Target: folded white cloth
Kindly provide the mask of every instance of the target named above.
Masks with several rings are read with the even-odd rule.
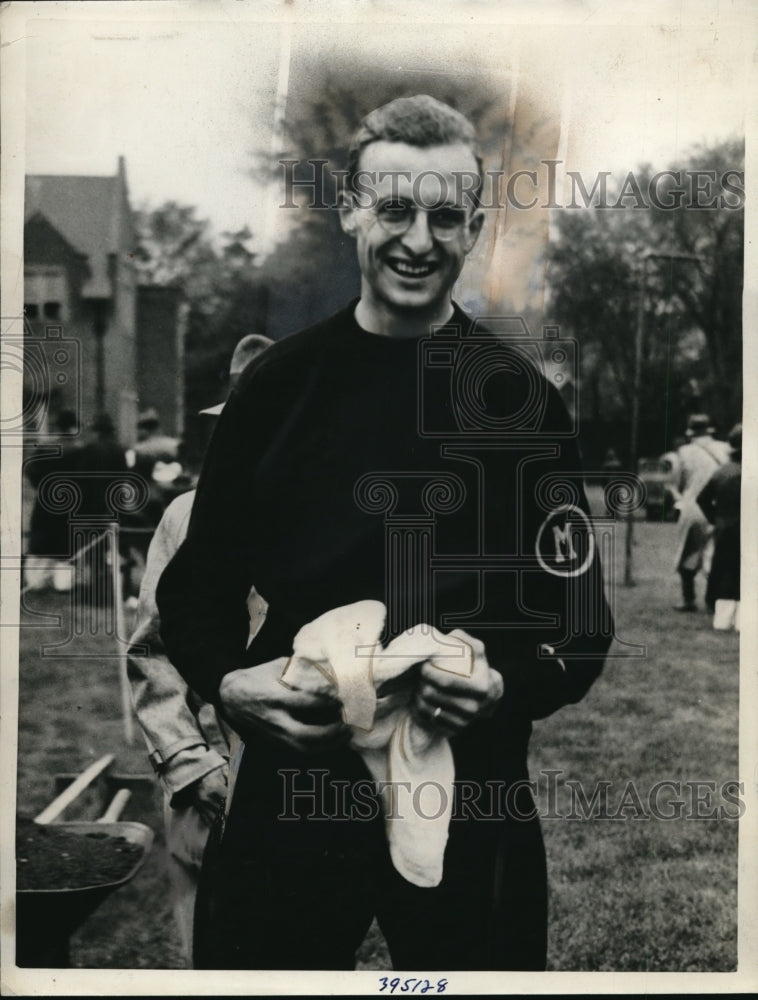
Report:
[[[446,635],[425,624],[414,626],[382,648],[379,642],[386,615],[384,603],[366,600],[331,610],[303,627],[294,638],[293,654],[282,675],[282,683],[302,691],[323,692],[335,686],[342,702],[344,719],[353,729],[351,744],[361,755],[375,780],[382,783],[389,851],[396,869],[411,883],[424,887],[438,886],[443,876],[443,860],[453,802],[454,763],[448,739],[417,721],[408,709],[414,693],[411,678],[406,685],[393,684],[391,693],[382,695],[382,686],[401,677],[419,662],[429,661],[436,667],[477,681],[488,668],[484,656],[475,656],[470,644],[454,632]]]

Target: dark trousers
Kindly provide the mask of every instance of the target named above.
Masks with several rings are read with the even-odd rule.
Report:
[[[437,888],[420,888],[406,881],[391,864],[381,815],[369,821],[310,819],[279,822],[242,802],[239,785],[223,838],[218,827],[209,840],[200,881],[195,926],[195,968],[212,969],[304,969],[349,970],[355,967],[355,954],[375,916],[385,936],[394,968],[422,973],[443,970],[541,970],[545,968],[547,912],[545,854],[538,820],[452,820],[445,858],[445,877]]]
[[[685,605],[695,605],[695,579],[697,571],[684,569],[680,569],[679,574],[681,579],[682,597]]]
[[[706,603],[713,608],[717,599],[740,600],[740,524],[719,528],[716,533],[714,551],[706,595]]]

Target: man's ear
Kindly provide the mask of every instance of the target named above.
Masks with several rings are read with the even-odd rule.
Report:
[[[476,243],[482,228],[484,221],[484,212],[481,208],[475,210],[466,226],[465,239],[465,251],[467,255],[472,250]]]
[[[342,190],[338,197],[338,209],[341,226],[344,232],[354,238],[356,234],[356,222],[354,202],[354,196],[352,192]]]

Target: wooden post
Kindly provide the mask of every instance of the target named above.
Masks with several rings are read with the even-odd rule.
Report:
[[[641,273],[639,281],[635,343],[635,360],[633,384],[632,415],[630,437],[630,462],[631,472],[636,476],[638,468],[640,401],[642,374],[642,366],[644,335],[644,315],[648,254],[644,254]],[[624,585],[628,587],[634,586],[633,561],[633,544],[634,513],[631,509],[627,515],[625,551]]]
[[[134,721],[129,680],[127,670],[127,653],[125,644],[118,639],[125,634],[125,620],[123,602],[123,591],[118,540],[118,524],[114,523],[110,532],[111,542],[111,567],[112,571],[115,618],[115,634],[117,639],[119,658],[119,681],[125,741],[128,746],[134,745]]]
[[[124,808],[131,797],[131,790],[123,788],[117,791],[106,810],[96,822],[105,823],[116,822],[119,818]]]
[[[35,818],[35,822],[43,825],[53,822],[58,819],[68,806],[103,772],[112,764],[115,757],[111,754],[107,754],[89,766],[59,795]]]

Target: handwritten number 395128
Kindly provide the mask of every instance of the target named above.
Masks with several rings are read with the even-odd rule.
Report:
[[[429,992],[444,993],[449,982],[445,979],[440,979],[435,983],[431,982],[427,979],[409,978],[402,980],[398,977],[391,979],[387,977],[380,977],[379,981],[381,985],[379,992],[389,991],[391,993],[399,992],[404,993],[414,993],[425,994]]]

